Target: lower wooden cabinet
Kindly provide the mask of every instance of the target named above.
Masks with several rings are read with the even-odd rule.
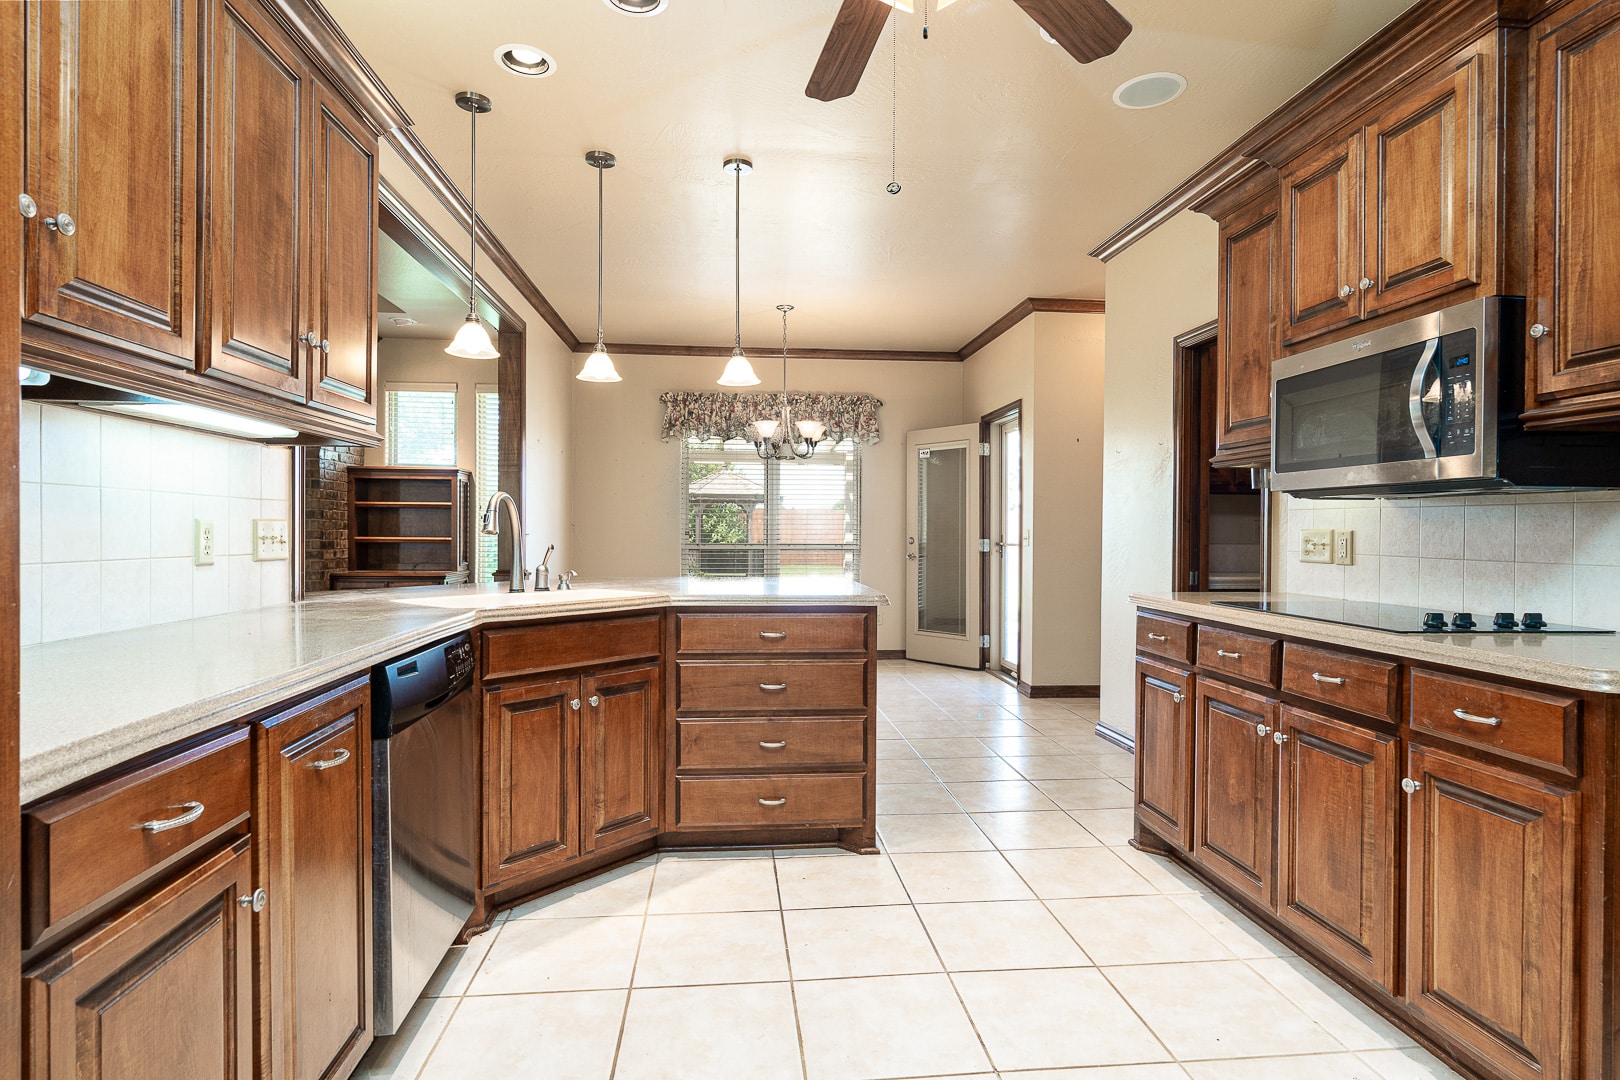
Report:
[[[1138,820],[1154,830],[1162,839],[1183,850],[1192,849],[1193,697],[1191,672],[1138,657],[1135,672],[1135,696],[1137,712],[1135,755],[1136,804]]]
[[[256,1075],[253,1063],[253,873],[249,838],[241,836],[168,884],[120,911],[76,943],[53,954],[23,974],[28,1062],[24,1074],[35,1080],[83,1080],[87,1078],[185,1078],[189,1080],[248,1080]]]
[[[1272,737],[1277,727],[1277,700],[1203,678],[1198,682],[1194,744],[1194,855],[1207,870],[1241,894],[1268,907],[1272,904],[1274,880],[1274,833],[1277,753]]]
[[[651,837],[658,831],[658,800],[664,772],[659,721],[661,713],[660,670],[654,664],[582,678],[580,690],[585,701],[580,711],[580,736],[581,848],[588,853]]]
[[[1486,1055],[1500,1076],[1536,1080],[1573,1076],[1575,953],[1579,795],[1436,749],[1414,744],[1408,749],[1407,778],[1413,783],[1407,809],[1406,999],[1428,1022]]]

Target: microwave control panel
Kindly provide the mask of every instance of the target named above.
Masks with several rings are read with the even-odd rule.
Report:
[[[1441,339],[1440,355],[1435,361],[1441,372],[1442,394],[1437,452],[1441,456],[1465,456],[1475,453],[1477,405],[1474,350],[1475,334],[1470,330],[1448,335]]]

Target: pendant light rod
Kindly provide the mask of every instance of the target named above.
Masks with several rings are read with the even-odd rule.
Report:
[[[757,386],[761,381],[753,369],[743,351],[741,343],[740,306],[741,298],[740,271],[740,179],[743,174],[752,171],[752,161],[742,155],[725,158],[722,167],[735,174],[736,185],[735,192],[734,227],[735,251],[735,336],[732,356],[718,382],[723,386]]]
[[[455,101],[458,106],[471,114],[469,200],[470,210],[469,233],[470,239],[469,276],[469,312],[476,315],[476,264],[478,219],[476,197],[476,174],[477,150],[476,131],[478,115],[491,112],[493,108],[491,99],[480,93],[468,90],[457,93]]]
[[[591,150],[585,156],[586,163],[598,171],[598,285],[597,338],[598,344],[604,343],[603,314],[604,276],[604,222],[605,210],[603,182],[603,172],[616,166],[616,157],[612,153],[601,150]]]

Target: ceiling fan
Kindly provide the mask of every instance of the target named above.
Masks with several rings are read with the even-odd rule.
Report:
[[[844,0],[805,91],[808,96],[830,102],[853,94],[891,11],[891,0]],[[1014,0],[1038,26],[1082,65],[1113,53],[1131,32],[1133,26],[1106,0]]]

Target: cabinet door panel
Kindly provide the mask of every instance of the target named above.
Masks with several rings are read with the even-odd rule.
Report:
[[[1288,323],[1283,336],[1286,345],[1346,324],[1360,317],[1361,217],[1362,138],[1359,133],[1292,168],[1283,174],[1283,209],[1289,248]]]
[[[1366,130],[1367,177],[1366,210],[1367,277],[1372,283],[1364,300],[1366,316],[1381,313],[1479,279],[1481,219],[1481,57],[1476,55],[1432,84],[1426,85],[1387,108]]]
[[[1278,840],[1278,910],[1285,921],[1345,965],[1394,990],[1396,937],[1396,846],[1398,745],[1393,738],[1285,706],[1282,711],[1281,789]]]
[[[298,338],[307,328],[305,247],[309,164],[305,152],[312,86],[309,74],[275,25],[251,3],[220,0],[216,16],[211,161],[208,303],[211,325],[205,371],[303,400],[307,349]]]
[[[1277,701],[1200,678],[1197,689],[1194,799],[1195,854],[1207,870],[1268,907],[1272,904],[1273,884],[1276,755],[1271,735],[1277,724]]]
[[[1408,801],[1406,998],[1429,1022],[1484,1053],[1502,1075],[1527,1080],[1573,1076],[1563,1048],[1572,1043],[1574,973],[1573,965],[1579,796],[1415,744],[1408,752],[1408,776],[1423,785]]]
[[[662,762],[660,670],[655,664],[584,679],[582,687],[586,704],[581,713],[580,760],[584,852],[588,852],[653,835],[658,830],[658,800],[662,782]]]
[[[1620,4],[1602,3],[1538,41],[1535,57],[1536,104],[1534,290],[1527,321],[1543,323],[1552,331],[1531,344],[1536,370],[1536,392],[1547,397],[1620,389],[1620,238],[1620,215],[1614,212],[1615,182],[1620,173]]]
[[[1138,820],[1171,843],[1187,851],[1192,847],[1191,806],[1193,755],[1191,673],[1139,658],[1136,664],[1136,808]]]
[[[1270,370],[1277,353],[1274,301],[1279,265],[1279,216],[1275,188],[1269,197],[1222,223],[1219,334],[1220,344],[1216,444],[1217,458],[1252,451],[1257,461],[1268,459],[1271,428]]]
[[[189,368],[195,363],[195,314],[197,271],[197,122],[200,87],[197,37],[202,18],[198,0],[164,0],[144,3],[37,3],[32,5],[30,33],[38,44],[29,84],[36,110],[31,137],[28,186],[40,209],[29,230],[29,314],[53,325],[82,328],[140,346],[146,355]],[[67,213],[76,226],[71,236],[44,227],[44,218]]]
[[[321,344],[312,354],[310,401],[375,422],[376,412],[375,386],[377,203],[376,148],[359,118],[334,94],[320,87],[316,94],[313,161],[311,274],[315,332]]]
[[[577,758],[581,688],[577,679],[519,681],[485,693],[485,798],[484,875],[486,888],[524,875],[552,870],[579,855]]]

